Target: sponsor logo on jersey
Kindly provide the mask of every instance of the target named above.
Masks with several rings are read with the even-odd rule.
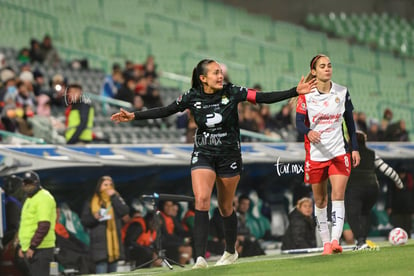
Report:
[[[193,165],[194,164],[198,162],[198,157],[197,156],[193,156],[191,161]]]
[[[209,127],[213,127],[217,124],[221,123],[222,121],[222,115],[218,113],[214,113],[210,114],[207,114],[206,126]]]
[[[227,105],[229,103],[229,99],[225,96],[222,96],[222,98],[221,102],[223,105]]]
[[[230,168],[234,170],[237,169],[237,164],[238,163],[234,162],[230,165]]]
[[[194,107],[198,109],[202,108],[201,107],[201,102],[196,102],[195,104],[194,102]]]

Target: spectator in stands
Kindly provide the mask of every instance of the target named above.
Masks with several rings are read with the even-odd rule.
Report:
[[[223,73],[219,64],[215,60],[205,59],[200,61],[193,70],[192,81],[192,88],[168,106],[132,113],[122,109],[111,117],[114,122],[122,122],[153,118],[166,117],[189,108],[193,114],[198,128],[196,133],[194,150],[191,161],[193,190],[195,197],[195,215],[194,242],[196,263],[193,268],[200,268],[207,267],[207,263],[204,259],[208,235],[210,201],[213,188],[216,183],[218,195],[218,204],[223,220],[226,243],[226,250],[216,265],[225,265],[234,263],[238,259],[238,254],[235,250],[235,244],[237,237],[237,217],[233,207],[233,200],[240,177],[241,170],[240,135],[238,117],[238,102],[249,101],[253,103],[274,103],[295,96],[299,93],[308,93],[315,85],[314,81],[305,84],[302,79],[296,88],[283,92],[276,92],[264,93],[230,84],[224,84]]]
[[[370,121],[367,134],[367,140],[370,141],[383,141],[384,132],[380,129],[379,124],[377,119],[373,120],[375,119],[371,120]]]
[[[146,212],[144,205],[138,200],[134,200],[131,205],[133,212],[131,220],[122,227],[122,238],[126,252],[127,261],[133,261],[135,266],[137,267],[147,263],[146,267],[157,266],[161,266],[161,259],[158,259],[152,263],[149,261],[157,259],[156,246],[155,241],[156,243],[157,234],[154,219],[154,212]]]
[[[39,41],[35,39],[31,39],[30,44],[30,48],[29,53],[31,63],[38,62],[42,63],[44,59],[42,53]]]
[[[120,64],[115,63],[112,68],[112,74],[105,77],[104,83],[102,88],[101,95],[106,97],[115,98],[118,93],[118,92],[121,87],[123,82],[123,78],[121,69],[119,65]]]
[[[332,63],[327,55],[317,55],[310,61],[310,72],[306,79],[318,79],[317,90],[309,94],[299,96],[296,111],[296,126],[299,132],[304,135],[306,155],[305,166],[305,176],[304,181],[311,184],[315,203],[315,215],[317,219],[318,229],[324,248],[323,255],[342,252],[342,248],[339,243],[342,234],[345,214],[344,198],[346,186],[351,170],[351,166],[355,167],[359,165],[360,159],[352,111],[353,107],[347,88],[332,82]],[[327,222],[328,186],[328,178],[332,187],[331,197],[332,201],[332,234],[330,233]],[[350,138],[353,153],[349,153],[349,144],[344,141],[342,124],[345,120]]]
[[[8,103],[7,100],[12,100],[10,101],[14,102],[17,95],[16,78],[15,72],[13,70],[9,69],[4,69],[0,71],[0,78],[3,85],[0,89],[0,100],[3,104],[0,105],[0,108],[4,106],[4,105]]]
[[[88,143],[92,142],[93,138],[93,129],[92,131],[94,120],[94,109],[91,105],[87,98],[83,97],[82,87],[77,84],[72,84],[67,87],[66,99],[68,106],[66,113],[67,117],[66,126],[67,126],[65,134],[67,144]]]
[[[36,97],[40,95],[41,94],[48,94],[47,91],[45,80],[43,73],[40,70],[36,69],[33,73],[33,92]]]
[[[161,243],[163,248],[166,249],[166,256],[171,259],[183,265],[187,264],[192,257],[192,253],[191,240],[189,237],[189,233],[185,231],[177,217],[177,213],[178,209],[174,202],[166,200],[168,201],[162,201],[159,203],[160,207],[161,221],[161,228],[160,232],[161,238]]]
[[[246,130],[254,132],[259,132],[259,128],[258,121],[256,118],[258,116],[256,108],[246,103],[243,103],[242,110],[243,114],[242,116],[242,120],[239,124],[240,128]],[[251,142],[252,138],[248,136],[243,136],[241,141],[247,142]]]
[[[346,189],[345,198],[346,218],[357,242],[355,250],[362,250],[371,248],[366,242],[366,240],[371,226],[370,218],[371,210],[377,201],[379,193],[379,186],[375,171],[378,170],[393,181],[397,187],[402,188],[403,184],[395,171],[390,167],[370,149],[366,145],[367,135],[361,131],[356,131],[361,161],[360,165],[352,170],[350,176]]]
[[[89,229],[90,239],[90,252],[96,267],[96,273],[99,274],[113,272],[117,271],[117,261],[125,258],[125,253],[121,238],[122,218],[129,215],[129,208],[119,193],[115,189],[113,181],[110,176],[102,176],[98,181],[95,191],[91,199],[86,202],[82,211],[81,220],[83,225]]]
[[[27,261],[30,269],[31,275],[48,276],[50,269],[50,264],[54,259],[55,240],[56,240],[54,229],[56,221],[56,203],[54,198],[50,192],[41,187],[39,175],[31,170],[23,175],[23,190],[27,193],[27,198],[23,205],[21,216],[21,220],[18,233],[19,243],[20,248],[18,253],[19,257]]]
[[[33,89],[34,76],[32,72],[30,71],[24,71],[20,73],[19,77],[20,81],[21,81],[25,84],[27,89],[29,93],[30,99],[31,97],[34,101],[34,87]]]
[[[400,164],[396,170],[399,176],[403,183],[403,189],[399,186],[393,185],[392,183],[388,184],[386,207],[387,214],[389,215],[391,223],[394,227],[400,227],[404,229],[407,233],[409,237],[411,237],[412,229],[412,216],[414,212],[414,183],[413,176],[411,172],[408,167],[408,164]]]
[[[157,67],[156,62],[155,64],[155,59],[153,55],[149,55],[146,60],[144,64],[144,69],[146,77],[147,76],[152,76],[153,79],[157,79],[158,78]]]
[[[316,248],[315,222],[313,218],[313,202],[311,198],[307,197],[303,197],[297,201],[295,208],[290,212],[289,217],[289,225],[283,237],[282,242],[282,250],[296,249],[309,248]]]
[[[269,105],[266,105],[264,104],[260,106],[260,115],[263,119],[264,125],[264,133],[269,136],[272,136],[272,134],[275,130],[277,127],[276,119],[271,114]]]
[[[385,141],[398,141],[400,142],[409,141],[409,135],[406,129],[406,125],[404,120],[400,120],[396,122],[389,124],[386,130],[384,135],[385,137]]]
[[[140,94],[143,99],[145,107],[150,108],[160,107],[164,105],[163,104],[160,95],[158,82],[154,79],[154,75],[150,73],[146,73],[145,77],[146,81],[146,90],[141,93]]]
[[[6,63],[7,65],[6,61],[5,56],[4,54],[0,52],[0,70],[1,70],[7,66]]]
[[[237,217],[238,221],[237,238],[237,251],[241,257],[245,257],[256,256],[265,254],[258,241],[252,233],[251,228],[255,223],[251,216],[249,212],[251,200],[247,195],[241,195],[238,199]],[[254,227],[258,227],[256,224]]]
[[[41,44],[40,47],[41,58],[43,63],[48,66],[56,66],[60,61],[60,59],[57,51],[52,44],[52,40],[50,36],[49,35],[45,35]]]
[[[277,113],[275,117],[277,124],[277,128],[286,130],[292,127],[291,116],[290,117],[291,110],[291,106],[288,104],[286,104],[282,106],[281,110]]]
[[[357,130],[359,130],[365,133],[367,133],[368,129],[366,117],[366,114],[363,112],[358,112],[357,114],[357,118],[356,122]]]
[[[20,63],[26,63],[30,62],[30,50],[27,48],[25,47],[21,49],[18,54],[17,59]]]
[[[393,113],[390,108],[386,108],[384,111],[382,120],[381,121],[381,130],[385,132],[387,129],[389,124],[391,124],[393,117]]]
[[[25,82],[21,81],[18,81],[16,85],[17,89],[18,92],[15,100],[18,107],[23,107],[28,106],[33,110],[35,109],[35,105],[34,100],[31,93],[28,88]]]
[[[65,94],[67,86],[67,81],[62,74],[55,74],[52,78],[51,82],[50,83],[50,90],[48,94],[51,99],[51,102],[52,106],[62,107],[66,105]]]
[[[134,90],[136,86],[136,79],[131,72],[126,72],[123,77],[124,81],[124,82],[118,91],[118,92],[115,97],[116,99],[128,102],[132,104],[133,104],[134,98],[135,93]]]

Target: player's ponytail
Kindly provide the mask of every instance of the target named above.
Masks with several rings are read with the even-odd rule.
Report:
[[[193,70],[191,84],[192,88],[196,88],[194,89],[201,88],[202,86],[202,84],[200,80],[200,75],[206,75],[207,73],[207,65],[213,62],[217,62],[215,60],[207,59],[202,59]]]

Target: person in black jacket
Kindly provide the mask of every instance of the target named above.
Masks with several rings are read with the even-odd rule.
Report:
[[[311,198],[305,197],[298,200],[296,207],[289,215],[289,225],[282,239],[282,250],[296,249],[309,248],[315,248],[316,246],[315,222],[312,216],[313,212],[313,203]]]
[[[98,181],[95,192],[90,201],[86,203],[83,209],[81,217],[81,221],[84,226],[89,229],[90,239],[90,251],[93,261],[95,262],[97,274],[112,272],[117,271],[117,261],[125,258],[124,250],[121,237],[122,218],[129,215],[129,208],[119,193],[115,190],[113,181],[110,176],[102,176]]]
[[[366,146],[366,134],[361,131],[356,131],[357,139],[361,158],[361,162],[359,166],[352,169],[346,190],[345,196],[346,218],[357,241],[356,250],[370,249],[370,246],[365,242],[370,229],[370,211],[377,201],[379,192],[379,187],[376,175],[376,171],[377,169],[385,175],[394,181],[396,186],[401,189],[403,184],[395,171],[383,161],[380,157],[376,156],[375,152]]]

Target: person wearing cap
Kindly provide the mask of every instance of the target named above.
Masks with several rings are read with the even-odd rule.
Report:
[[[18,254],[20,258],[24,258],[30,269],[31,274],[36,276],[49,275],[50,264],[54,259],[55,237],[56,207],[56,202],[52,194],[41,186],[38,174],[33,171],[28,171],[23,176],[23,189],[28,196],[24,203],[22,209],[20,226],[18,231],[19,247]]]

